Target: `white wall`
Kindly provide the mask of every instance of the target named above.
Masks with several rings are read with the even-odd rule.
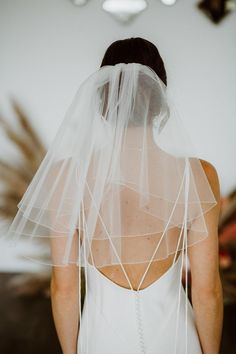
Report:
[[[121,25],[101,9],[103,0],[90,0],[87,6],[77,8],[68,0],[0,0],[0,112],[9,113],[8,94],[12,94],[21,101],[47,144],[51,142],[69,104],[80,82],[99,66],[105,50],[109,44],[115,40],[133,36],[141,36],[155,43],[160,50],[166,65],[169,86],[174,95],[177,106],[199,152],[199,157],[209,160],[217,168],[220,179],[222,194],[227,194],[236,184],[236,166],[235,162],[236,144],[236,109],[235,98],[236,76],[236,13],[231,14],[218,26],[213,25],[196,7],[197,0],[178,0],[176,5],[171,7],[164,6],[159,0],[149,0],[148,9],[129,25]],[[0,142],[0,151],[6,151],[6,147]]]

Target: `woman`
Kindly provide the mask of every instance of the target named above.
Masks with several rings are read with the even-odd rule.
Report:
[[[101,68],[84,82],[77,93],[55,140],[19,207],[19,213],[11,229],[13,233],[30,234],[34,236],[50,236],[51,264],[52,264],[51,293],[53,315],[63,354],[127,354],[131,353],[196,354],[218,354],[222,327],[223,308],[218,259],[218,236],[217,232],[220,206],[220,191],[217,173],[213,165],[192,155],[189,143],[166,90],[167,80],[164,64],[156,46],[141,37],[115,41],[107,50],[102,61]],[[84,270],[86,294],[82,310],[81,295],[81,266]],[[188,295],[187,255],[191,271],[191,306]],[[180,281],[185,260],[185,291]],[[25,231],[27,225],[31,232]]]

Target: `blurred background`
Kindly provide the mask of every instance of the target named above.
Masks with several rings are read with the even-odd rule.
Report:
[[[236,354],[236,341],[234,330],[236,323],[236,117],[235,89],[236,85],[236,0],[230,0],[48,0],[0,0],[0,210],[0,232],[2,237],[17,210],[17,206],[55,134],[80,83],[99,67],[106,48],[115,40],[133,37],[142,37],[154,43],[158,48],[166,66],[169,87],[178,110],[196,147],[200,158],[210,161],[217,168],[221,189],[221,213],[219,227],[220,259],[220,269],[224,291],[225,315],[221,349],[221,354]],[[50,279],[50,267],[43,266],[24,260],[21,254],[30,254],[38,251],[25,248],[23,242],[20,251],[9,248],[0,236],[0,354],[61,353],[51,315],[49,283]]]

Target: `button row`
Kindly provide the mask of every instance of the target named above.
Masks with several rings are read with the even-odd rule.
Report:
[[[136,314],[138,325],[139,345],[140,343],[140,354],[145,354],[146,351],[145,350],[144,336],[142,322],[140,307],[140,302],[139,291],[135,291],[135,306]]]

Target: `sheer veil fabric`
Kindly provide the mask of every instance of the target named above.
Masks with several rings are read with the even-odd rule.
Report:
[[[5,237],[15,246],[22,238],[40,250],[34,257],[24,256],[29,259],[44,264],[64,267],[72,263],[85,268],[85,282],[88,263],[98,268],[113,265],[120,265],[124,272],[129,288],[134,291],[132,284],[125,270],[127,264],[146,264],[146,269],[140,280],[139,289],[152,263],[182,251],[187,262],[187,249],[208,236],[204,214],[217,204],[204,170],[180,118],[175,109],[166,86],[150,67],[136,63],[125,64],[121,63],[113,66],[107,65],[94,72],[80,85],[67,111],[55,138],[18,206],[18,211]]]

